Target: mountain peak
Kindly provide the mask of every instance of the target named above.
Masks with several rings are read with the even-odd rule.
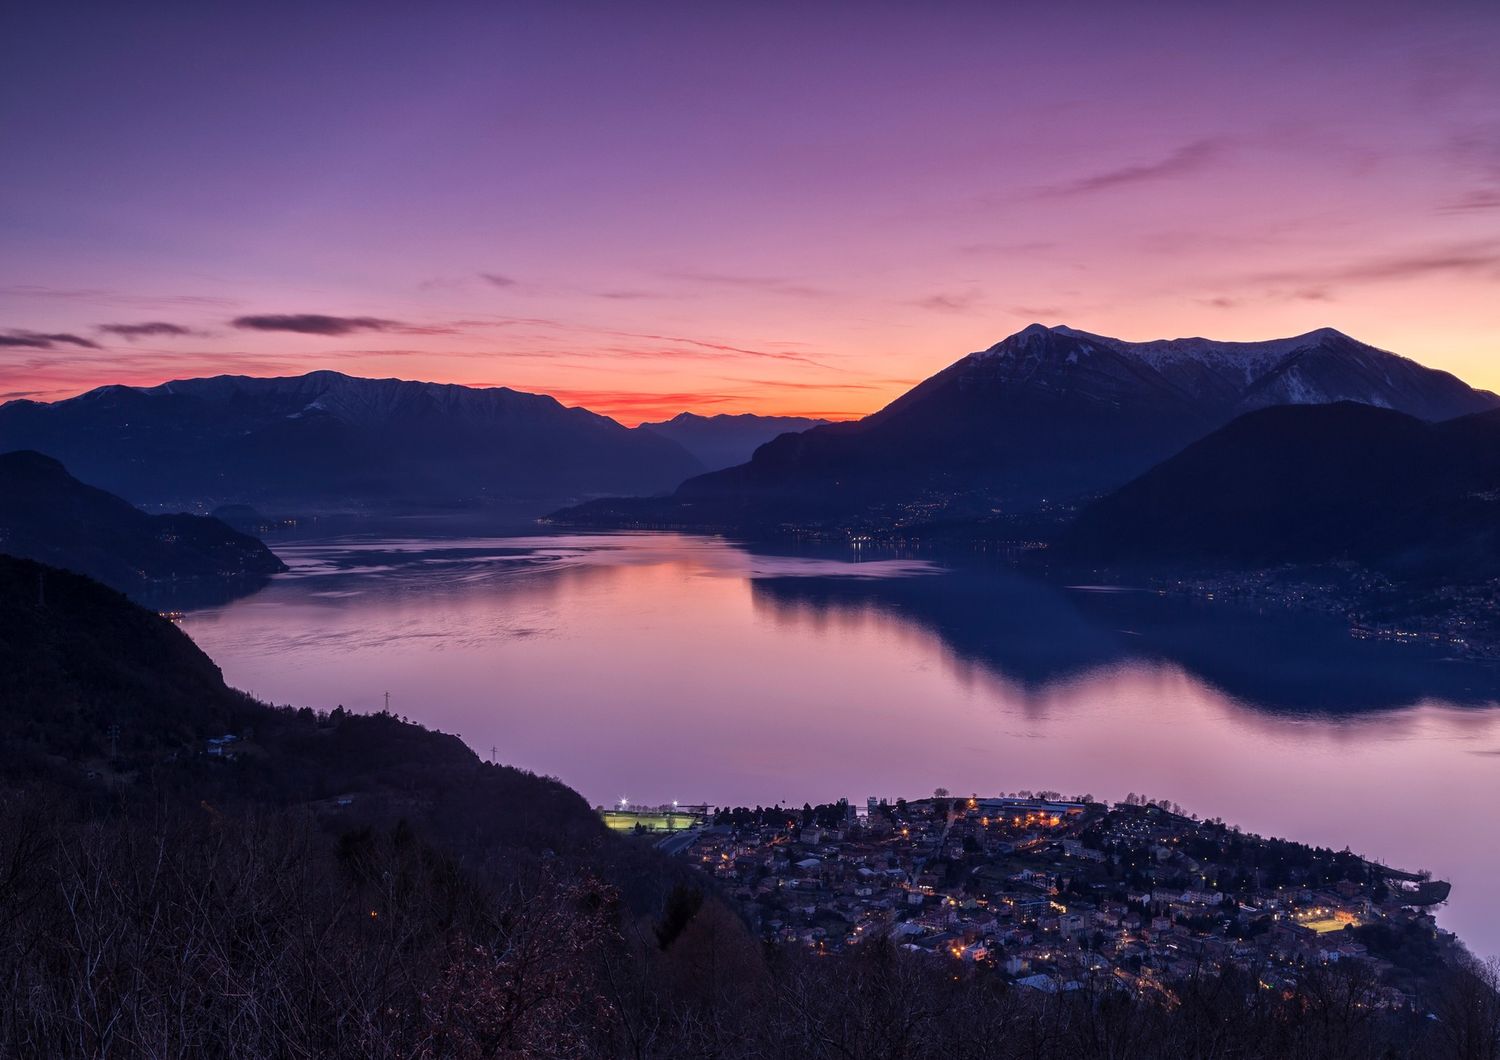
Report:
[[[1125,349],[1136,349],[1158,347],[1169,345],[1180,347],[1197,346],[1221,348],[1241,348],[1263,346],[1274,346],[1332,340],[1359,341],[1331,326],[1323,326],[1307,332],[1283,338],[1260,340],[1218,340],[1197,336],[1167,339],[1166,338],[1132,341],[1078,329],[1065,324],[1050,325],[1034,322],[994,344],[994,348],[1016,341],[1048,336],[1058,336],[1100,341]]]
[[[57,474],[66,474],[66,470],[60,461],[34,449],[19,449],[8,452],[0,453],[0,469],[7,470],[38,471]]]
[[[1358,342],[1350,336],[1332,327],[1323,326],[1306,333],[1297,338],[1321,341],[1338,340],[1353,342]]]

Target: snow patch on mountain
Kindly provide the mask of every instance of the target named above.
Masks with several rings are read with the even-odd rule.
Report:
[[[1140,384],[1165,387],[1188,399],[1242,410],[1273,404],[1310,404],[1351,401],[1401,410],[1428,419],[1446,418],[1500,405],[1495,395],[1473,390],[1450,375],[1357,341],[1334,329],[1324,328],[1285,338],[1246,342],[1189,337],[1132,342],[1068,327],[1032,324],[988,349],[965,358],[958,366],[1011,385],[1057,390],[1081,370],[1120,372],[1120,365],[1132,365]]]

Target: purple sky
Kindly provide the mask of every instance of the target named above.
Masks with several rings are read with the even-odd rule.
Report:
[[[0,19],[0,395],[60,396],[106,382],[147,383],[214,372],[287,373],[315,368],[536,389],[634,421],[683,410],[863,414],[957,357],[1040,319],[1134,339],[1191,334],[1243,339],[1291,334],[1326,325],[1500,389],[1500,4],[1487,3],[1242,5],[1006,4],[799,4],[189,4],[12,5]]]

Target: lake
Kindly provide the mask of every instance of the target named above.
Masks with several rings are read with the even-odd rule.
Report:
[[[1260,833],[1353,850],[1405,869],[1427,868],[1456,887],[1439,920],[1482,955],[1500,953],[1500,922],[1489,902],[1500,862],[1488,815],[1500,791],[1500,670],[1444,660],[1431,648],[1355,639],[1335,620],[1213,604],[1118,587],[1053,586],[982,558],[937,559],[839,549],[754,549],[716,538],[666,533],[446,538],[357,537],[272,544],[292,570],[253,596],[188,613],[182,624],[236,685],[274,703],[379,710],[388,691],[392,711],[460,736],[481,755],[561,778],[594,802],[762,804],[927,795],[939,786],[959,794],[1048,789],[1115,800],[1139,792]]]

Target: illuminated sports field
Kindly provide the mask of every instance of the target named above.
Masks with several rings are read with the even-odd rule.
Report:
[[[1351,916],[1329,916],[1300,921],[1301,926],[1309,928],[1320,935],[1343,931],[1346,927],[1359,926],[1360,920]]]
[[[688,813],[657,812],[653,811],[610,810],[601,812],[601,816],[610,829],[623,832],[633,831],[638,825],[649,832],[673,832],[689,828],[699,823],[698,816]]]

